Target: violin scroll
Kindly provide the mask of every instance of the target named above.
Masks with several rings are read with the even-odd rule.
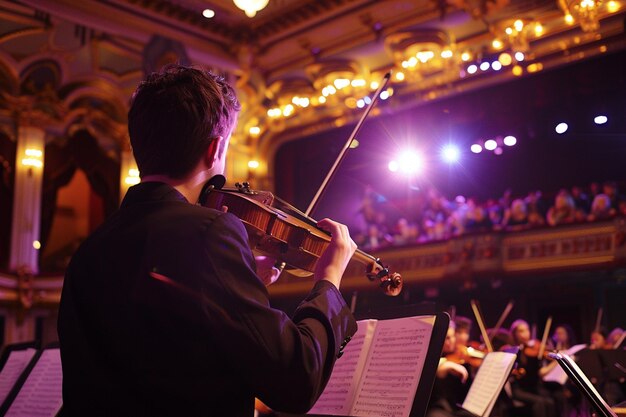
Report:
[[[374,264],[368,266],[366,273],[367,278],[371,281],[378,281],[381,288],[382,288],[386,295],[395,296],[399,295],[403,286],[403,281],[401,276],[398,272],[390,273],[389,268],[382,266],[379,259],[377,258]]]

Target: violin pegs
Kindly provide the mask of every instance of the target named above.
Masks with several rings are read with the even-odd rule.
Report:
[[[384,277],[381,277],[381,281],[380,285],[383,289],[386,295],[391,296],[396,296],[400,294],[403,286],[403,282],[400,274],[396,273],[393,273]]]

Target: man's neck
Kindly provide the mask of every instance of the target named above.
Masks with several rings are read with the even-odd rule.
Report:
[[[150,182],[160,182],[165,183],[173,187],[185,197],[190,204],[196,204],[203,186],[208,179],[205,171],[198,173],[182,179],[175,179],[165,175],[150,175],[146,176],[141,179],[141,183]]]

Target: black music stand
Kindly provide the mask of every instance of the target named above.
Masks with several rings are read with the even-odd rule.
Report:
[[[557,353],[548,353],[549,357],[557,361],[558,363],[566,373],[571,381],[572,381],[593,407],[600,417],[617,417],[617,415],[609,406],[598,392],[585,374],[571,358],[567,354]]]

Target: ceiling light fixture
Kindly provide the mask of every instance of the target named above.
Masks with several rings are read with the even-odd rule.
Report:
[[[257,12],[261,10],[267,6],[269,0],[233,0],[235,5],[239,8],[244,11],[247,16],[251,18],[255,16]]]

